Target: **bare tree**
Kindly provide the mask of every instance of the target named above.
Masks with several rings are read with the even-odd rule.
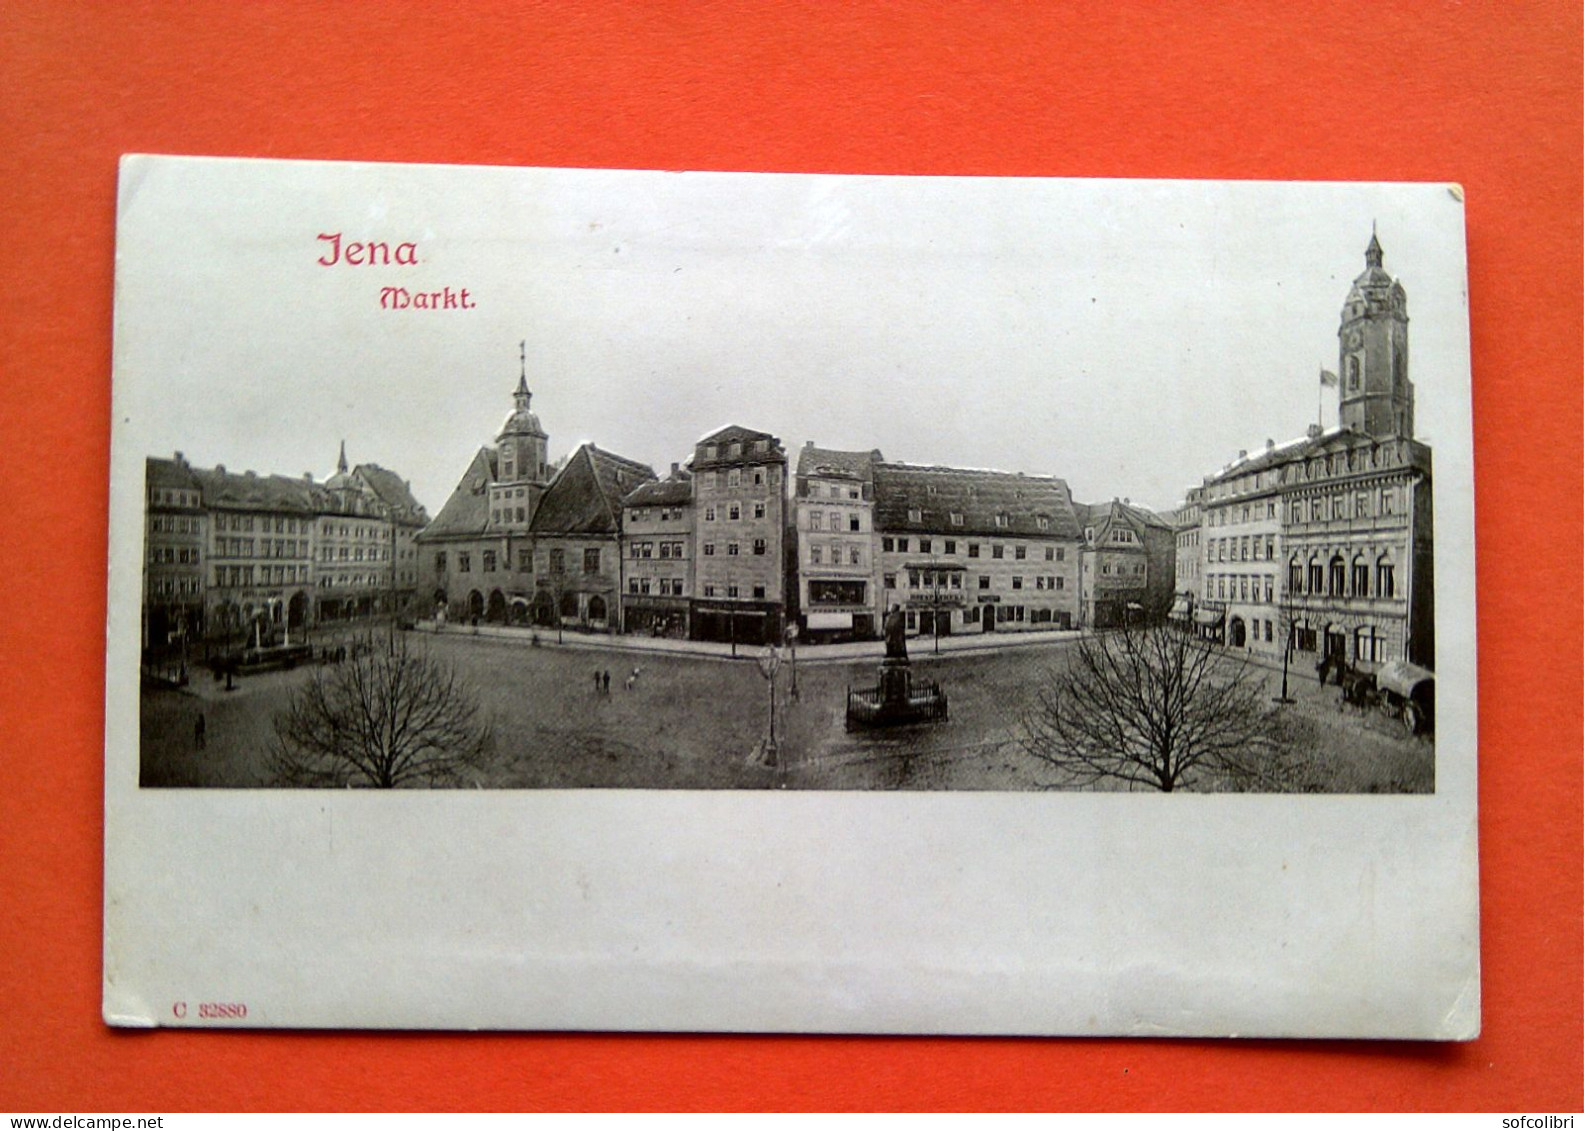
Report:
[[[1166,626],[1124,629],[1080,639],[1071,651],[1066,669],[1052,669],[1024,717],[1025,750],[1063,772],[1064,784],[1083,786],[1109,782],[1148,786],[1162,791],[1199,787],[1259,788],[1280,786],[1279,768],[1270,764],[1276,749],[1265,738],[1269,715],[1262,684],[1242,659],[1230,656],[1189,632]]]
[[[387,650],[362,642],[345,661],[316,669],[275,718],[271,766],[282,783],[294,786],[338,787],[359,785],[383,788],[452,785],[466,782],[468,773],[484,766],[493,750],[492,727],[470,685],[450,666],[415,650],[404,633]]]

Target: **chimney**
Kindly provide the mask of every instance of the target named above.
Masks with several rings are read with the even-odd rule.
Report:
[[[1318,439],[1323,433],[1323,429],[1321,425],[1317,423],[1308,425],[1307,434],[1308,439],[1313,440]]]
[[[226,471],[225,465],[221,464],[216,464],[214,470],[216,474],[225,475]]]
[[[674,478],[678,476],[680,471],[680,466],[679,462],[673,461],[670,466],[670,475]]]
[[[806,449],[813,449],[815,445],[814,441],[811,439],[806,441],[805,446]]]
[[[305,482],[311,484],[313,481],[313,477],[311,471],[305,471],[303,474],[303,478]]]
[[[1247,449],[1243,449],[1239,451],[1238,458],[1240,461],[1246,459],[1248,455]]]
[[[174,454],[174,461],[177,465],[185,468],[187,465],[184,455],[181,451],[176,451]]]
[[[1276,445],[1274,439],[1271,438],[1267,438],[1266,445],[1266,451],[1272,451]]]

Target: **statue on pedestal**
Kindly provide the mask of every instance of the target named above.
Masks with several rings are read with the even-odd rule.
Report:
[[[906,633],[905,616],[899,605],[893,604],[884,622],[885,656],[888,660],[894,659],[907,660]]]

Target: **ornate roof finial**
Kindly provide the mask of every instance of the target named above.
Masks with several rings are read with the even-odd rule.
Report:
[[[514,393],[514,400],[518,411],[526,410],[529,406],[531,394],[526,383],[526,342],[524,339],[520,344],[520,375],[519,384]]]
[[[1369,267],[1381,268],[1383,261],[1383,252],[1377,236],[1375,223],[1372,219],[1372,233],[1370,242],[1366,250],[1366,262]]]
[[[340,448],[337,469],[338,473],[343,474],[347,473],[348,469],[348,463],[345,448],[345,441],[343,438],[340,443]]]

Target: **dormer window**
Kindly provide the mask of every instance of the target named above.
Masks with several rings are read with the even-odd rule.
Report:
[[[717,457],[718,450],[716,445],[705,445],[705,459],[713,459]]]
[[[1045,530],[1049,528],[1049,519],[1045,516],[1038,516],[1036,520],[1037,526],[1040,530]]]
[[[952,512],[950,515],[950,521],[953,526],[962,526],[964,522],[964,517],[962,513],[958,512]]]
[[[917,523],[922,521],[922,513],[920,509],[911,507],[908,511],[908,521]]]
[[[1009,525],[1010,517],[1006,512],[1000,512],[995,515],[994,522],[997,527],[1005,528]]]

